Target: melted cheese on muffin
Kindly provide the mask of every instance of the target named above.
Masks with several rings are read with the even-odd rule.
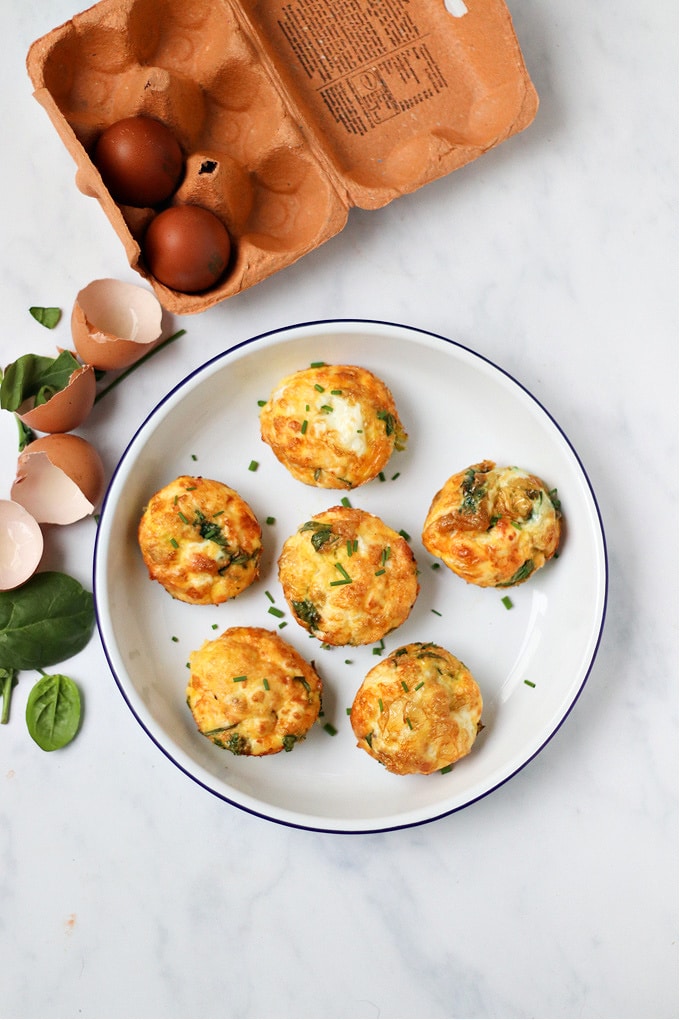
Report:
[[[439,558],[455,573],[469,583],[481,586],[510,587],[524,582],[550,559],[558,549],[561,531],[561,509],[554,490],[549,490],[541,479],[516,467],[497,468],[493,461],[484,461],[450,477],[433,499],[423,527],[422,540],[426,549]]]
[[[416,642],[398,648],[369,671],[356,695],[351,710],[350,721],[359,746],[394,774],[429,774],[452,764],[469,753],[479,732],[483,703],[480,689],[467,667],[441,646]]]
[[[276,634],[263,628],[233,626],[214,640],[206,641],[200,649],[191,653],[189,661],[191,674],[186,693],[188,706],[201,733],[218,746],[238,755],[262,756],[290,750],[304,738],[319,715],[321,705],[322,681],[314,669],[288,644]]]
[[[236,491],[221,482],[192,476],[181,476],[154,494],[143,512],[138,529],[138,541],[150,578],[157,581],[175,598],[191,604],[219,604],[238,595],[258,578],[261,553],[261,528],[252,510]]]
[[[260,413],[261,437],[294,478],[306,484],[329,489],[352,489],[376,477],[385,466],[395,449],[402,449],[407,439],[392,394],[385,384],[368,370],[355,366],[323,364],[296,372],[281,380]]]
[[[363,645],[379,640],[406,620],[418,595],[417,565],[413,553],[405,539],[385,524],[380,518],[360,509],[335,506],[304,523],[284,544],[278,561],[279,577],[285,597],[298,623],[321,641],[333,645]]]

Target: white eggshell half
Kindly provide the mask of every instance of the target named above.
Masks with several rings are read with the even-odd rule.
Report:
[[[37,568],[43,554],[44,542],[42,532],[37,521],[24,507],[12,500],[0,500],[0,590],[5,591],[18,587],[30,578]]]

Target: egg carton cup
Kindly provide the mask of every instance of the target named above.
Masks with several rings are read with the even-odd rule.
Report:
[[[99,201],[123,245],[130,266],[150,283],[163,307],[179,315],[196,313],[237,294],[291,264],[343,230],[352,206],[374,210],[464,165],[532,123],[538,104],[504,0],[290,0],[190,0],[103,0],[31,44],[26,60],[36,100],[43,106],[75,162],[77,189]],[[168,204],[196,204],[208,208],[225,223],[233,244],[227,273],[210,290],[197,294],[178,293],[153,278],[143,259],[144,232],[157,210],[117,206],[90,157],[97,139],[107,125],[139,113],[153,117],[170,127],[185,153],[185,174]]]

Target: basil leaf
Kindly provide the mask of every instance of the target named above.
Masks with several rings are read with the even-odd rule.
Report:
[[[54,328],[60,320],[61,316],[61,309],[54,307],[30,306],[29,312],[37,322],[49,329]]]
[[[26,721],[30,736],[44,751],[51,751],[61,748],[70,742],[76,734],[79,726],[81,714],[81,703],[79,689],[73,680],[62,674],[44,675],[33,687],[29,694],[26,709]]]
[[[24,401],[31,397],[36,397],[47,388],[56,392],[66,387],[72,374],[82,366],[69,351],[63,351],[55,358],[28,354],[22,356],[6,368],[0,387],[0,407],[15,412]]]
[[[90,639],[94,626],[94,602],[92,594],[86,590],[72,577],[56,571],[36,573],[20,588],[0,593],[0,664],[7,669],[37,669],[64,661],[83,649]]]

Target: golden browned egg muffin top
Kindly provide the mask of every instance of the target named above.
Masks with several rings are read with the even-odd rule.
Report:
[[[369,671],[356,695],[351,710],[350,721],[359,746],[394,774],[428,774],[447,767],[469,753],[479,731],[483,704],[480,689],[467,667],[448,651],[436,644],[416,642],[398,648]]]
[[[561,531],[561,509],[555,490],[550,490],[540,478],[514,466],[498,468],[493,461],[485,460],[451,476],[433,499],[423,527],[422,540],[426,549],[439,558],[455,573],[469,583],[481,586],[510,587],[526,581],[555,554],[559,546]]]
[[[304,738],[319,715],[321,705],[322,681],[312,666],[274,632],[257,627],[233,627],[192,653],[189,660],[191,674],[187,689],[187,703],[200,732],[216,745],[237,755],[262,756],[290,750]]]
[[[175,598],[191,604],[219,604],[238,595],[258,578],[261,553],[261,528],[252,510],[236,491],[221,482],[194,476],[180,476],[152,496],[142,515],[138,529],[138,541],[150,578],[157,581]]]
[[[369,370],[356,366],[319,364],[287,376],[278,383],[260,413],[261,437],[294,478],[306,484],[329,489],[352,489],[376,477],[388,462],[394,450],[403,448],[408,437],[401,423],[393,397],[387,386]]]
[[[412,551],[406,540],[376,516],[357,508],[335,506],[310,518],[284,543],[278,563],[280,580],[285,597],[298,623],[321,641],[333,645],[363,645],[379,640],[406,621],[418,594],[417,565]]]

